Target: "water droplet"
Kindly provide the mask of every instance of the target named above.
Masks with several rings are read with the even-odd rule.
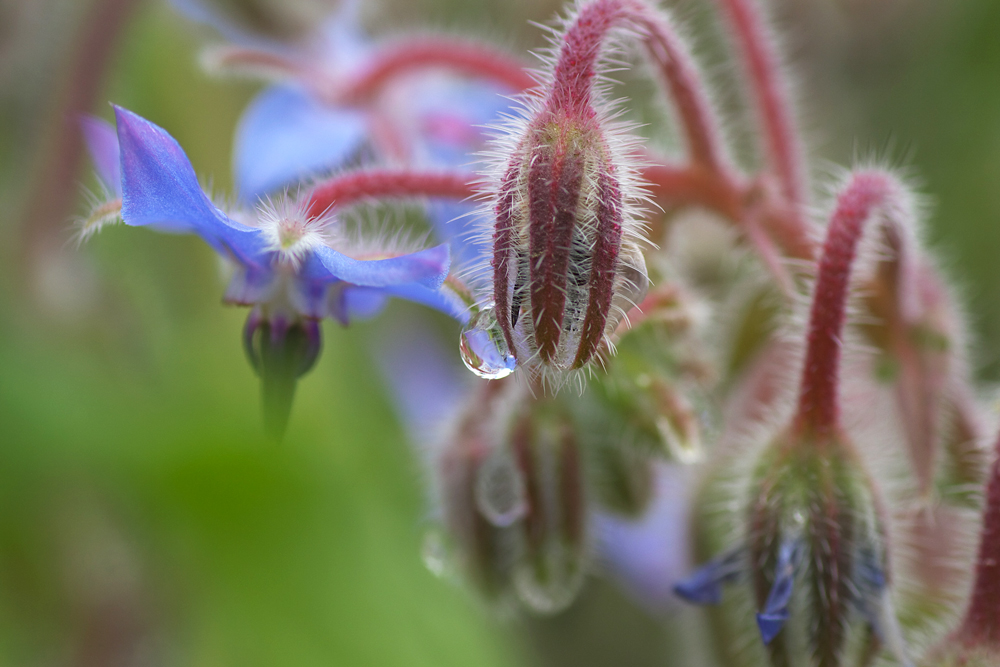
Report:
[[[545,614],[555,614],[565,609],[577,598],[585,580],[585,568],[580,553],[573,552],[565,546],[557,543],[550,543],[544,548],[544,552],[537,557],[522,564],[514,573],[513,580],[515,589],[521,602],[536,613]]]
[[[474,373],[480,377],[491,380],[504,378],[512,373],[516,366],[516,360],[509,350],[502,331],[497,322],[493,307],[487,307],[472,316],[461,333],[460,342],[460,351],[463,362]]]
[[[507,527],[523,517],[527,511],[526,489],[522,473],[509,453],[505,448],[499,447],[485,460],[476,473],[475,492],[476,505],[482,515],[493,525],[499,527]]]
[[[422,559],[425,566],[432,574],[438,577],[443,577],[447,574],[449,561],[447,549],[441,531],[437,529],[429,529],[424,537],[421,552]]]
[[[661,416],[656,419],[656,425],[662,441],[667,451],[673,460],[683,464],[691,464],[699,462],[703,456],[701,444],[696,432],[685,433],[673,422],[665,416]]]

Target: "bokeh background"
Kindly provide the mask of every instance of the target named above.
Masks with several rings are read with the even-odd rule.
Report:
[[[79,249],[73,240],[72,217],[83,212],[82,185],[93,185],[70,117],[81,110],[109,117],[109,99],[167,127],[219,193],[230,191],[229,164],[233,125],[257,85],[209,78],[198,69],[198,50],[218,36],[181,18],[162,0],[0,0],[0,665],[468,666],[535,665],[698,665],[699,654],[678,641],[698,629],[684,612],[640,610],[611,584],[593,580],[576,606],[554,619],[495,619],[459,586],[436,578],[420,561],[426,518],[422,474],[386,388],[372,341],[384,335],[378,321],[343,328],[325,323],[325,354],[301,384],[287,439],[277,447],[260,434],[257,383],[238,343],[245,311],[219,306],[222,284],[217,259],[199,240],[111,228]],[[965,297],[975,340],[974,366],[985,387],[1000,378],[1000,28],[1000,2],[989,0],[777,0],[773,2],[818,172],[872,157],[907,170],[927,196],[930,240]],[[560,7],[552,0],[364,0],[365,22],[376,36],[418,27],[481,35],[518,53],[542,44],[542,31],[528,22],[548,20]],[[751,136],[708,0],[686,0],[672,5],[691,26],[737,135]],[[261,32],[292,36],[325,9],[323,0],[218,0],[234,21]],[[397,309],[382,318],[405,323],[407,314]]]

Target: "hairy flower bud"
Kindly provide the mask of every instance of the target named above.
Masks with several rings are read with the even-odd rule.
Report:
[[[762,453],[750,482],[741,546],[710,562],[675,588],[680,597],[700,604],[716,604],[722,600],[721,584],[739,581],[747,584],[746,597],[755,610],[756,628],[772,665],[810,665],[828,667],[867,664],[867,659],[883,647],[905,662],[901,633],[892,606],[889,588],[889,565],[885,529],[875,491],[852,446],[838,438],[821,443],[807,442],[809,435],[785,433]],[[750,616],[742,613],[732,631],[750,627]],[[746,664],[759,664],[765,657],[755,650]]]
[[[514,356],[524,364],[560,370],[578,369],[590,361],[629,307],[641,299],[648,285],[642,255],[623,231],[629,223],[629,202],[602,123],[596,116],[559,110],[542,112],[534,118],[506,168],[496,205],[496,224],[493,247],[494,299],[499,325]]]
[[[511,354],[534,374],[558,374],[583,367],[595,357],[626,312],[643,298],[649,284],[644,259],[637,245],[637,202],[643,195],[637,190],[632,142],[609,121],[606,105],[596,100],[594,81],[601,67],[602,47],[609,34],[642,13],[638,6],[614,2],[595,2],[583,7],[562,35],[544,95],[527,100],[526,122],[513,122],[498,145],[493,197],[492,260],[492,299],[499,328]]]

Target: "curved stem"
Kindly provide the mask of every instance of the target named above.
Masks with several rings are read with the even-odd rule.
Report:
[[[726,11],[733,33],[741,51],[751,83],[760,121],[763,125],[765,148],[772,168],[781,182],[783,194],[796,209],[806,200],[806,184],[805,169],[799,137],[794,125],[787,87],[783,80],[777,57],[772,46],[773,39],[769,36],[763,19],[752,0],[719,0]]]
[[[385,48],[373,56],[371,63],[346,86],[339,93],[343,100],[362,100],[374,96],[392,79],[420,69],[444,67],[471,75],[480,76],[504,85],[512,91],[519,92],[534,87],[537,83],[525,70],[521,62],[498,50],[489,48],[476,43],[442,38],[421,38],[398,43]]]
[[[347,173],[317,184],[310,193],[307,213],[309,217],[316,217],[331,207],[350,205],[364,199],[377,198],[421,197],[440,197],[464,200],[477,194],[479,182],[476,176],[450,172],[421,172],[377,169]]]
[[[858,245],[865,225],[876,210],[887,208],[897,197],[896,183],[889,175],[881,172],[861,172],[854,175],[837,199],[837,205],[830,221],[819,264],[810,315],[807,343],[795,428],[821,435],[828,435],[839,427],[839,401],[838,396],[842,335],[847,303],[849,283]]]
[[[563,37],[546,106],[550,109],[563,109],[584,114],[593,113],[593,83],[605,41],[612,30],[623,27],[634,27],[640,33],[650,61],[657,69],[677,110],[692,161],[712,171],[721,173],[728,172],[730,165],[721,137],[720,126],[689,51],[666,18],[642,0],[596,0],[582,7]]]
[[[715,172],[695,166],[678,166],[655,162],[641,170],[642,178],[656,202],[665,209],[687,206],[699,206],[710,210],[742,228],[749,236],[753,230],[746,229],[748,215],[753,214],[753,224],[779,247],[786,257],[812,261],[817,249],[813,235],[786,203],[773,196],[769,197],[761,189],[759,183],[752,181],[744,182],[733,177],[726,178]]]

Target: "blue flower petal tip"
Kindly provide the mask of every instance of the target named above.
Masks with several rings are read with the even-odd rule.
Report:
[[[788,609],[772,613],[761,612],[756,615],[757,623],[762,639],[765,644],[769,644],[777,635],[784,626],[788,618]]]
[[[722,585],[738,579],[743,571],[744,567],[743,549],[738,548],[725,553],[707,563],[685,579],[675,584],[673,589],[675,594],[685,600],[694,604],[711,605],[720,604],[722,596]]]
[[[699,571],[687,579],[675,584],[673,588],[674,593],[679,597],[690,603],[704,605],[715,605],[720,603],[722,596],[721,586],[716,580],[709,580]]]

